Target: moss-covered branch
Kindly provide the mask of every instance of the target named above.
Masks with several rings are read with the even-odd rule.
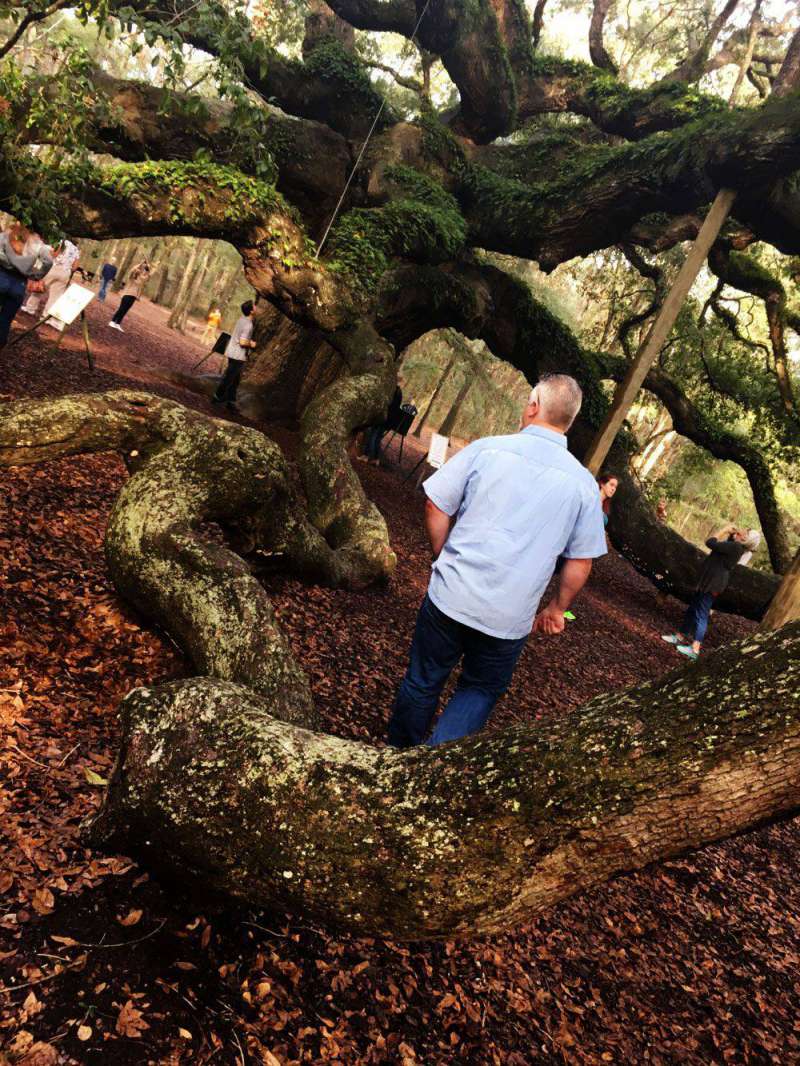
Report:
[[[598,697],[579,709],[497,734],[483,733],[452,744],[398,753],[299,729],[275,720],[269,702],[238,686],[200,679],[134,692],[123,702],[123,747],[93,837],[139,855],[162,872],[250,906],[286,906],[358,933],[408,938],[474,936],[514,929],[545,907],[620,873],[733,833],[800,806],[800,622],[774,633],[751,637],[651,684]]]

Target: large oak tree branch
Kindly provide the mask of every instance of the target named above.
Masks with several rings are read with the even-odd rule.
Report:
[[[742,830],[800,806],[800,622],[773,633],[756,635],[650,684],[600,696],[575,711],[495,734],[482,733],[448,745],[395,752],[302,730],[274,719],[269,702],[238,686],[200,679],[132,692],[123,703],[123,747],[93,837],[141,856],[161,871],[251,906],[287,906],[358,933],[411,938],[485,935],[515,928],[545,907],[620,873]]]

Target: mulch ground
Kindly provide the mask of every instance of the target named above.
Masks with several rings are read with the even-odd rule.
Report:
[[[324,1062],[413,1064],[800,1063],[800,890],[795,872],[800,850],[800,822],[786,821],[614,881],[552,909],[516,934],[468,943],[405,944],[337,936],[293,914],[257,912],[200,913],[193,901],[161,886],[124,856],[93,853],[80,843],[80,822],[97,807],[118,739],[117,703],[130,688],[181,676],[186,666],[175,649],[116,597],[105,570],[102,547],[105,520],[125,473],[117,458],[100,454],[2,472],[0,486],[0,1064],[275,1064]],[[421,528],[421,498],[391,470],[358,466],[367,490],[386,516],[400,563],[390,587],[361,593],[333,592],[278,575],[265,580],[296,654],[306,669],[331,733],[363,739],[380,738],[405,660],[415,613],[425,589],[429,560]],[[657,603],[652,587],[613,552],[598,565],[564,636],[531,640],[491,728],[562,712],[600,692],[660,676],[677,664],[658,634],[676,623],[682,608],[671,598]],[[116,302],[89,311],[98,369],[88,372],[78,334],[53,354],[49,330],[0,355],[0,395],[17,398],[114,387],[148,388],[209,412],[205,399],[159,383],[154,367],[183,371],[203,353],[197,343],[166,330],[164,312],[144,301],[129,314],[124,337],[104,326]],[[749,622],[715,615],[708,645],[719,645],[747,632]]]

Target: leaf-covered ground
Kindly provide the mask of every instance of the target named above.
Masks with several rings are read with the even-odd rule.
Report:
[[[161,886],[123,856],[93,853],[80,844],[79,824],[96,807],[115,752],[118,700],[133,686],[180,676],[185,666],[175,649],[118,600],[106,574],[102,551],[103,525],[125,471],[115,457],[95,456],[0,472],[0,1065],[241,1063],[503,1063],[800,1063],[800,892],[796,871],[800,848],[800,823],[788,821],[615,881],[552,909],[516,935],[470,943],[402,944],[332,935],[294,915],[278,913],[201,913],[177,886]],[[358,594],[317,589],[275,574],[264,578],[333,733],[380,739],[395,686],[402,674],[415,612],[425,589],[429,559],[421,531],[421,499],[392,472],[359,466],[369,492],[386,514],[401,564],[390,588]],[[570,708],[597,692],[661,675],[676,663],[658,635],[681,614],[676,600],[657,600],[649,584],[613,554],[600,564],[576,608],[577,619],[562,637],[531,641],[492,727]],[[163,328],[163,311],[143,302],[129,316],[124,337],[106,329],[107,310],[90,310],[98,369],[89,374],[76,336],[55,353],[50,332],[0,355],[0,395],[17,397],[121,386],[148,387],[204,409],[205,401],[157,383],[150,366],[184,369],[202,353],[195,343]],[[715,615],[709,647],[747,630],[742,620]]]

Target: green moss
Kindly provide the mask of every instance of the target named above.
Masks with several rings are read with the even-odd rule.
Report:
[[[387,177],[401,192],[401,196],[381,208],[369,209],[355,208],[342,217],[330,235],[330,270],[346,273],[355,288],[363,294],[373,294],[392,256],[409,258],[422,263],[440,262],[454,257],[463,247],[466,237],[466,225],[455,199],[436,182],[411,168],[398,166],[387,170]]]
[[[323,39],[307,57],[303,65],[306,72],[318,78],[330,87],[331,92],[344,103],[347,101],[354,102],[373,116],[377,113],[384,101],[373,85],[365,67],[354,55],[346,50],[338,41],[331,39]],[[390,110],[385,107],[381,125],[385,125],[394,120]]]
[[[169,196],[169,219],[174,222],[187,221],[186,196],[187,190],[197,191],[193,209],[202,217],[210,189],[230,193],[223,221],[240,222],[243,214],[262,213],[275,209],[289,210],[272,184],[243,174],[235,169],[206,162],[188,161],[118,164],[97,170],[96,177],[98,186],[110,195],[123,200],[135,197]]]

